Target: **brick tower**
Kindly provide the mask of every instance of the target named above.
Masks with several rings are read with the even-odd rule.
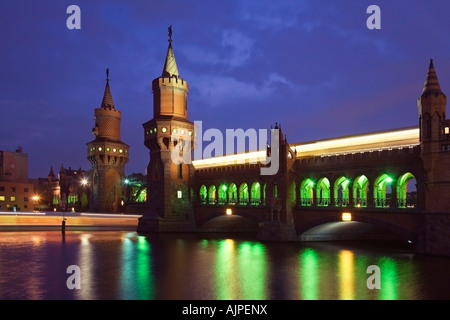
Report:
[[[190,185],[194,170],[191,162],[182,159],[191,159],[194,142],[194,124],[188,120],[188,99],[189,87],[187,82],[180,77],[176,63],[172,46],[172,28],[169,26],[169,44],[163,69],[162,75],[152,81],[153,99],[153,119],[143,124],[145,145],[150,151],[150,159],[147,169],[147,205],[146,212],[139,220],[137,232],[187,232],[196,230],[191,199],[191,189]]]
[[[450,172],[448,169],[450,166],[450,158],[447,156],[450,151],[450,121],[445,118],[447,101],[446,96],[441,90],[436,71],[434,67],[433,60],[430,60],[427,76],[422,93],[418,100],[421,155],[425,176],[422,187],[424,191],[419,193],[424,194],[423,202],[421,207],[427,211],[441,212],[447,212],[450,207],[450,198],[441,196],[450,194]]]
[[[112,212],[117,213],[121,211],[121,202],[124,197],[124,193],[122,185],[122,181],[125,175],[125,165],[129,159],[129,146],[121,141],[120,132],[121,112],[116,109],[113,101],[109,83],[109,69],[106,70],[107,79],[102,102],[100,107],[94,110],[95,127],[92,129],[95,139],[87,143],[88,160],[92,163],[91,178],[91,189],[90,206],[89,210],[95,212]]]

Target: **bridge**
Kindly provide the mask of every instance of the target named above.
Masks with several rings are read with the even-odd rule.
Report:
[[[171,40],[161,76],[153,80],[154,114],[152,119],[143,124],[145,146],[151,151],[147,175],[147,201],[145,213],[139,220],[137,232],[195,232],[204,230],[211,221],[227,224],[227,216],[242,216],[242,223],[234,226],[236,230],[255,227],[261,240],[284,241],[330,240],[314,238],[308,231],[317,226],[333,222],[360,222],[385,229],[413,243],[417,252],[432,254],[450,255],[450,170],[450,121],[446,119],[446,96],[441,90],[434,65],[431,59],[422,93],[416,102],[419,112],[418,126],[323,140],[289,144],[282,131],[281,125],[275,124],[276,138],[266,149],[186,162],[181,158],[174,162],[173,155],[186,153],[186,145],[195,146],[195,126],[187,117],[187,97],[190,87],[178,74]],[[274,164],[272,155],[278,155],[278,170],[273,174],[261,174],[261,170]]]

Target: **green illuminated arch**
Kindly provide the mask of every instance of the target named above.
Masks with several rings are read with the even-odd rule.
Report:
[[[219,188],[218,189],[218,203],[222,205],[226,203],[227,199],[227,190],[228,188],[226,184],[220,184]]]
[[[255,182],[252,184],[251,191],[251,204],[254,205],[259,205],[261,200],[261,187],[259,182]]]
[[[349,190],[350,180],[344,176],[343,176],[336,179],[333,190],[334,190],[334,198],[335,206],[338,206],[347,207],[349,203]]]
[[[378,208],[386,208],[390,206],[391,185],[394,179],[387,174],[381,174],[375,181],[373,193],[374,197],[374,206]]]
[[[207,200],[207,187],[205,185],[201,185],[199,192],[200,199],[200,203],[202,204],[206,204]]]
[[[211,204],[215,204],[216,202],[217,197],[216,193],[216,189],[215,185],[211,185],[209,188],[208,193],[208,203]]]
[[[416,183],[414,175],[408,172],[399,177],[396,188],[397,194],[397,206],[400,208],[415,207],[416,201]]]
[[[354,180],[353,185],[353,205],[356,207],[367,207],[367,194],[369,183],[369,182],[368,178],[364,175],[360,175]]]
[[[237,191],[237,187],[235,183],[231,183],[228,188],[228,203],[231,204],[236,204],[238,200]]]
[[[325,177],[319,180],[316,187],[316,191],[317,205],[320,206],[328,206],[330,203],[330,184],[329,180]]]
[[[311,206],[313,203],[313,194],[314,186],[315,184],[313,180],[308,178],[308,179],[303,180],[303,181],[300,186],[300,205],[303,206]]]
[[[239,188],[239,204],[242,205],[247,205],[249,201],[249,192],[247,182],[246,184],[245,182],[241,184]]]

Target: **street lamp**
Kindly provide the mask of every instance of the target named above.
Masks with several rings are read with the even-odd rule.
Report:
[[[37,195],[35,195],[32,197],[34,204],[34,212],[38,211],[36,209],[36,204],[39,200],[41,198]]]

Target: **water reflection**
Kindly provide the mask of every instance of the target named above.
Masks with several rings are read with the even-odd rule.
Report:
[[[392,250],[388,247],[366,247],[329,243],[262,243],[249,238],[190,235],[139,235],[134,232],[68,232],[63,238],[56,232],[3,232],[0,238],[0,299],[81,299],[85,300],[104,299],[154,299],[269,300],[322,300],[326,299],[353,300],[379,300],[444,299],[449,298],[449,278],[446,273],[435,273],[437,261],[441,271],[450,268],[450,259],[433,257],[416,257],[413,253],[402,250]],[[81,289],[69,289],[65,283],[70,275],[66,271],[69,265],[78,265],[81,271]],[[370,275],[366,269],[371,265],[378,265],[380,272],[381,289],[369,289],[366,283]]]

